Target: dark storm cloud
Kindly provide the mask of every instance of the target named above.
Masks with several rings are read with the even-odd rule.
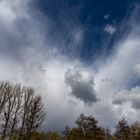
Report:
[[[82,72],[76,69],[67,69],[67,71],[65,73],[65,81],[67,85],[71,87],[71,94],[77,98],[85,102],[86,103],[91,103],[96,102],[98,101],[96,96],[96,92],[94,88],[94,84],[93,79],[92,77],[84,76],[84,74],[82,74]]]

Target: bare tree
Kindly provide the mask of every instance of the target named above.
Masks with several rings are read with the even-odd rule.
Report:
[[[42,122],[45,116],[45,111],[44,111],[41,97],[37,95],[35,95],[34,90],[31,88],[21,87],[21,85],[19,84],[14,85],[8,82],[1,82],[0,85],[0,113],[1,125],[2,135],[2,139],[9,137],[10,140],[12,140],[14,139],[14,135],[19,137],[19,139],[25,138],[22,135],[27,136],[26,138],[30,139],[30,134],[38,128]]]
[[[24,97],[23,100],[22,112],[21,116],[22,122],[21,128],[20,135],[19,139],[21,139],[23,134],[26,134],[28,139],[29,139],[30,135],[32,131],[37,129],[39,127],[43,120],[45,115],[45,111],[44,111],[41,97],[37,95],[35,97],[34,90],[31,88],[25,88],[25,91],[23,97]]]
[[[10,88],[8,87],[10,87],[9,82],[5,82],[3,80],[0,84],[0,115],[2,111],[8,98],[8,96]]]
[[[30,106],[28,109],[27,115],[26,118],[26,124],[25,122],[27,135],[29,138],[31,133],[32,132],[38,128],[42,122],[44,118],[45,114],[43,107],[42,100],[40,96],[34,96],[31,101]]]
[[[13,98],[14,98],[13,102],[14,100],[13,115],[10,119],[11,128],[10,135],[10,140],[14,139],[13,138],[13,134],[14,134],[15,127],[18,123],[19,122],[19,118],[21,110],[22,104],[23,90],[21,86],[19,85],[15,85],[13,91],[14,89],[13,94]]]
[[[6,135],[7,129],[8,128],[10,127],[10,119],[13,114],[13,111],[15,99],[13,95],[14,91],[13,89],[14,89],[12,84],[8,83],[7,86],[6,90],[5,88],[5,94],[6,92],[7,99],[5,103],[5,105],[3,109],[3,115],[2,113],[3,117],[2,116],[3,120],[3,123],[2,124],[3,130],[2,135],[2,139],[4,139]]]
[[[30,107],[31,101],[33,97],[34,91],[33,93],[33,89],[30,88],[26,89],[28,88],[24,88],[24,92],[23,96],[22,105],[21,118],[20,116],[21,120],[21,126],[19,138],[20,140],[22,137],[23,133],[25,133],[25,127],[26,119],[29,107]]]

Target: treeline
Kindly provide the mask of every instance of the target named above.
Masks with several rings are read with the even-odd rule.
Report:
[[[114,129],[114,131],[109,130],[99,126],[97,120],[92,116],[87,116],[83,114],[82,114],[76,119],[75,124],[76,122],[76,127],[72,128],[66,127],[64,131],[61,134],[55,131],[46,132],[42,132],[38,131],[38,129],[43,121],[46,115],[42,101],[42,99],[39,95],[35,94],[33,89],[28,87],[24,87],[19,84],[14,85],[8,82],[0,82],[0,140],[140,140],[140,123],[137,122],[133,124],[130,124],[124,119],[119,120]]]
[[[66,127],[62,134],[58,134],[57,132],[52,131],[44,133],[35,132],[32,138],[32,140],[140,140],[140,123],[136,122],[133,124],[129,124],[124,118],[118,121],[115,128],[114,127],[114,132],[111,132],[111,130],[103,128],[99,126],[98,125],[98,121],[92,116],[86,116],[83,114],[82,114],[77,118],[76,122],[75,120],[77,126],[73,128]]]

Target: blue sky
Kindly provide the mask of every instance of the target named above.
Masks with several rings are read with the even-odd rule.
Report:
[[[140,12],[140,4],[138,0],[115,0],[117,1],[110,0],[106,1],[96,0],[11,0],[2,0],[0,3],[0,81],[10,81],[13,83],[20,83],[25,86],[30,86],[34,88],[37,94],[42,96],[44,105],[47,112],[46,120],[45,120],[41,129],[46,130],[57,130],[61,132],[68,124],[71,127],[75,126],[74,121],[80,113],[94,116],[98,119],[101,126],[112,128],[121,117],[127,118],[129,122],[133,122],[139,120],[140,114],[140,42],[140,22],[139,18]]]
[[[92,61],[97,57],[103,55],[111,53],[113,46],[113,41],[121,31],[120,30],[120,24],[122,24],[123,20],[130,14],[129,12],[133,9],[134,3],[138,2],[136,1],[138,0],[124,0],[123,2],[120,0],[115,1],[109,0],[108,1],[102,0],[69,0],[64,0],[60,1],[56,0],[39,0],[41,1],[37,1],[37,8],[50,19],[53,23],[51,31],[50,30],[52,38],[58,39],[60,42],[60,36],[64,36],[62,35],[65,34],[65,43],[68,44],[67,43],[71,41],[71,37],[69,33],[70,28],[68,27],[76,28],[76,26],[81,26],[78,28],[82,28],[83,32],[84,40],[83,38],[82,46],[80,43],[80,48],[78,56],[79,56],[81,60],[86,61]],[[104,31],[104,30],[107,25],[110,25],[116,29],[116,30],[115,34],[111,35],[108,33]],[[69,49],[67,45],[66,45],[66,51],[62,48],[60,48],[65,55],[69,55],[67,53]],[[71,56],[76,55],[77,57],[77,53]]]

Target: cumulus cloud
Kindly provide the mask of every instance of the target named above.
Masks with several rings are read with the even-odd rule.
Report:
[[[65,73],[65,81],[67,85],[71,87],[71,94],[77,98],[85,102],[86,103],[90,103],[97,102],[97,99],[96,94],[97,94],[94,88],[94,85],[93,76],[89,75],[89,73],[83,72],[77,69],[70,69],[69,67]]]
[[[130,102],[133,108],[136,109],[140,109],[140,87],[138,86],[134,88],[133,88],[130,90],[121,90],[118,94],[117,92],[115,98],[114,96],[113,103],[116,104],[121,105],[127,102]]]
[[[112,25],[108,24],[107,24],[104,29],[104,31],[110,34],[111,35],[113,35],[116,31],[116,27]]]

